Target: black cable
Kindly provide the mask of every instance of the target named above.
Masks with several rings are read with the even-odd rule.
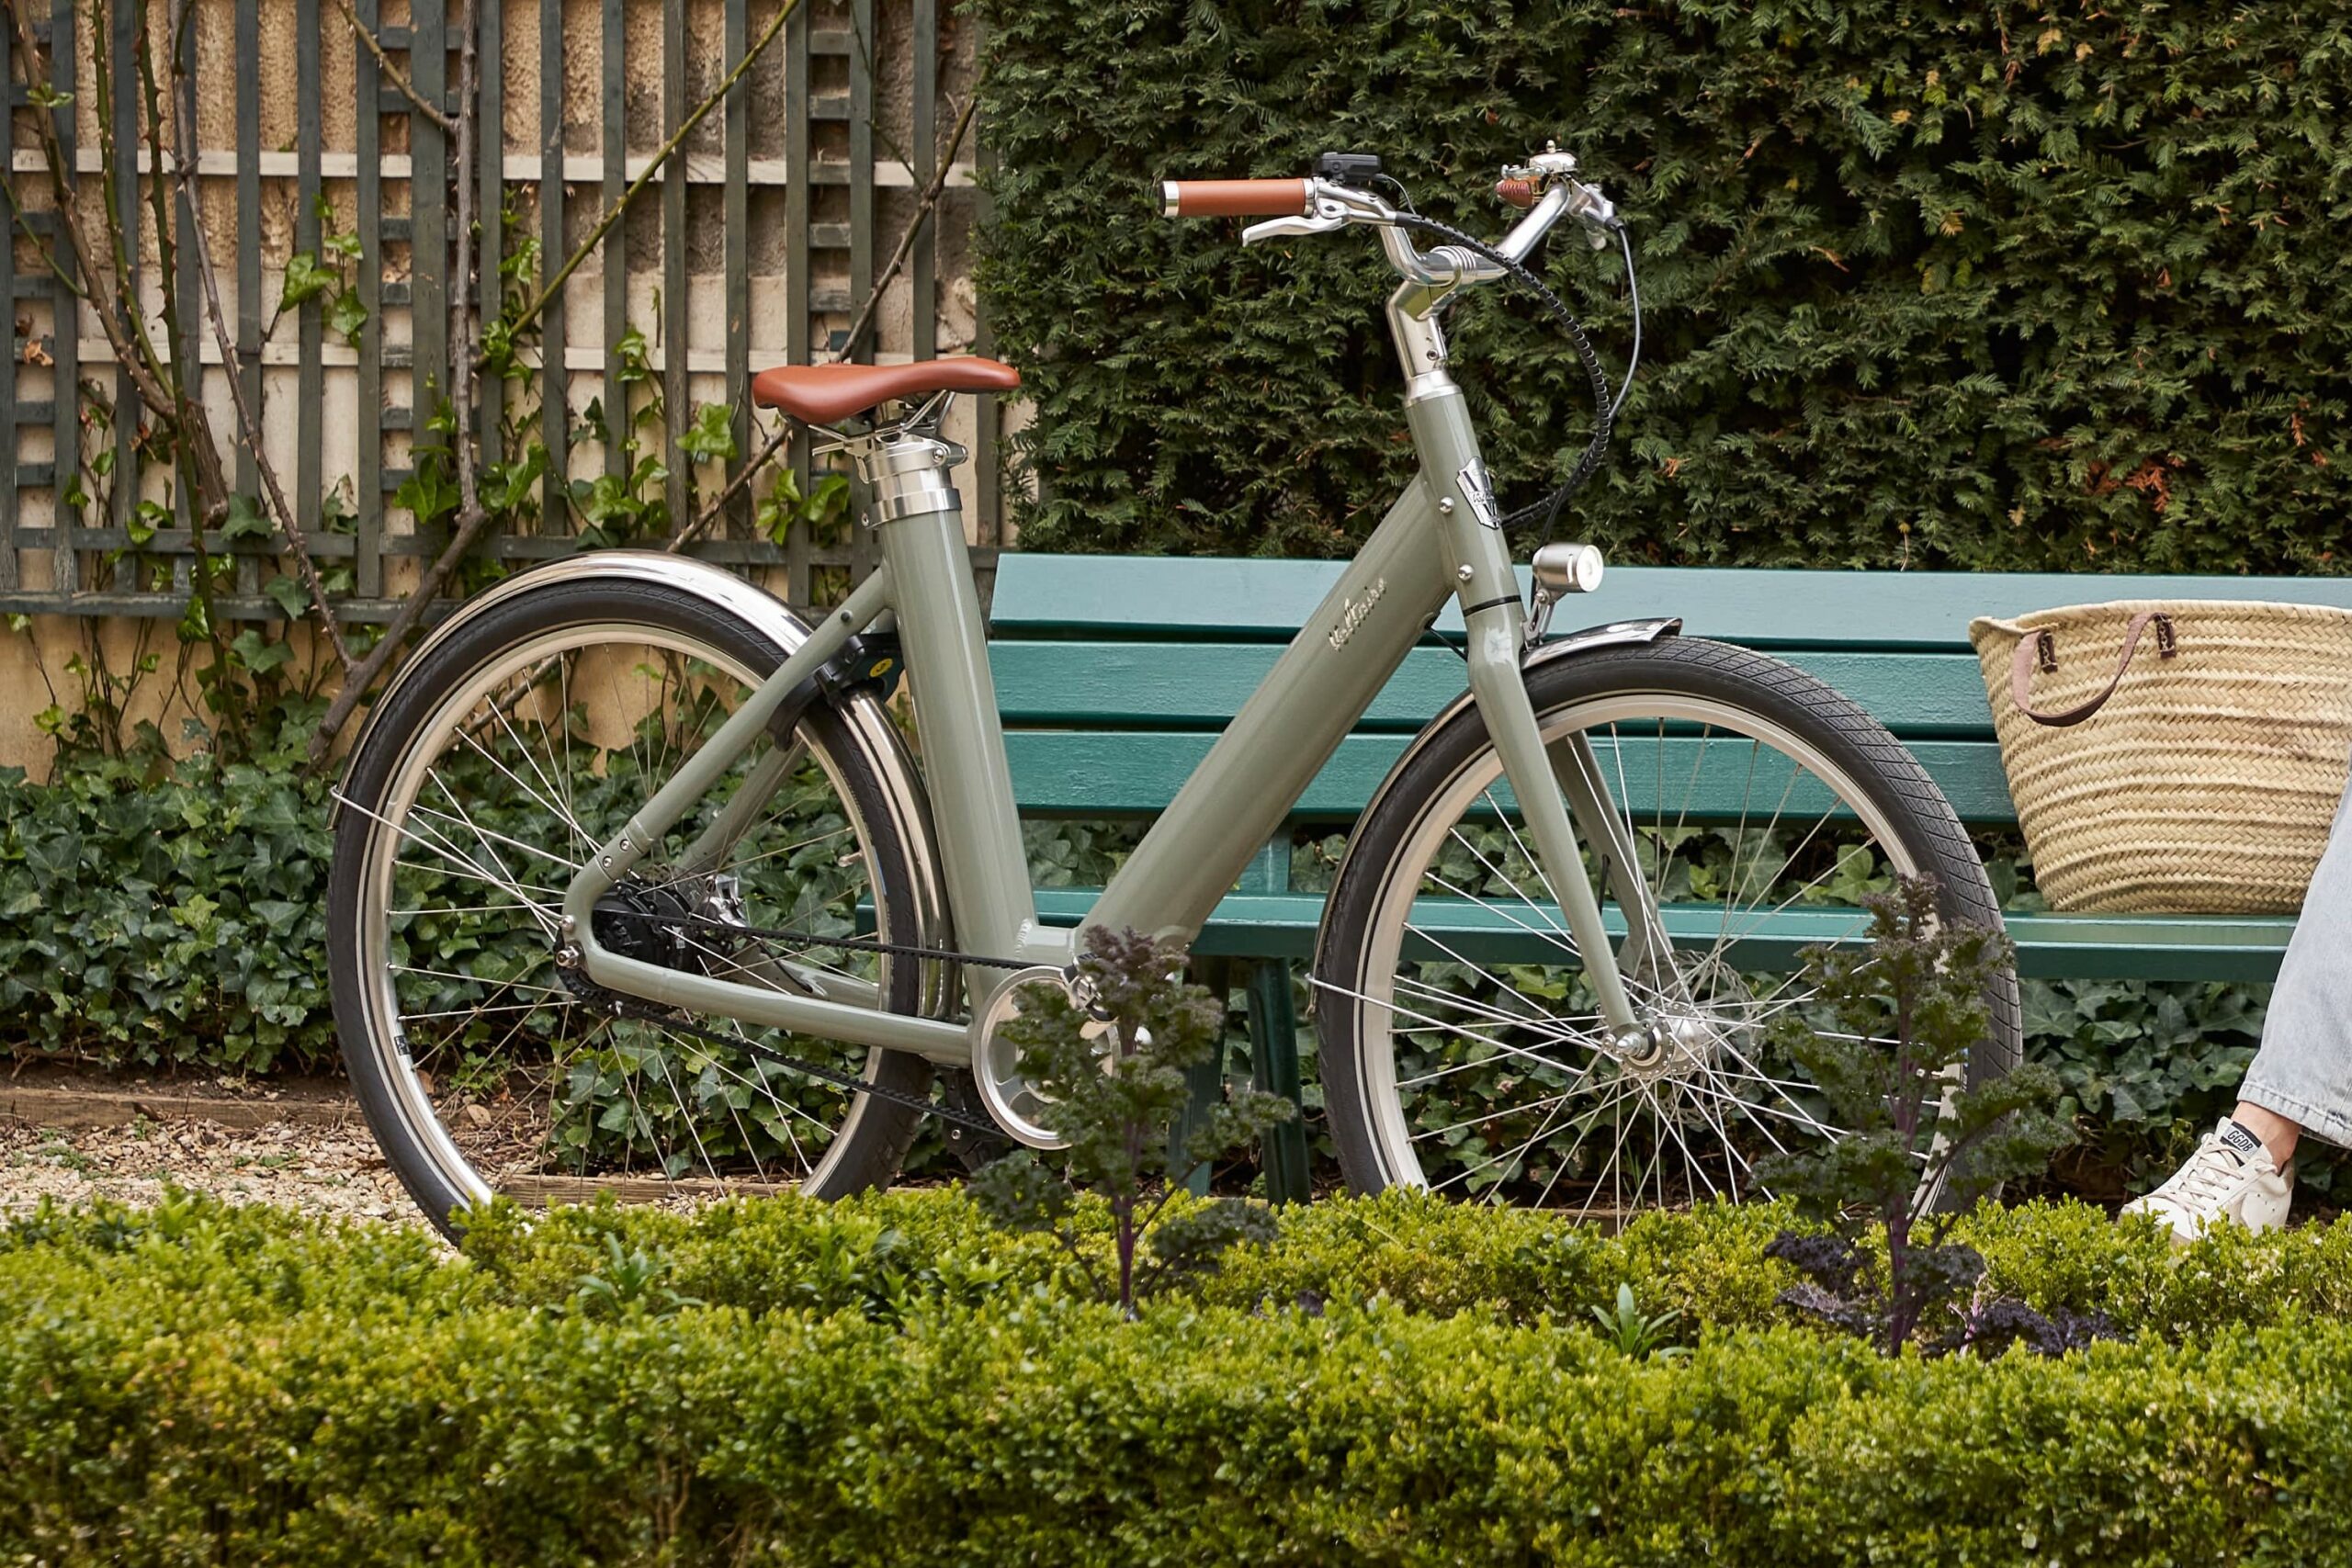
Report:
[[[1600,467],[1618,412],[1630,391],[1640,350],[1640,310],[1628,231],[1622,222],[1611,222],[1621,241],[1634,317],[1634,352],[1623,382],[1612,400],[1599,357],[1580,322],[1550,288],[1528,267],[1488,244],[1452,226],[1408,210],[1397,213],[1399,225],[1426,231],[1498,266],[1532,293],[1572,343],[1591,380],[1597,421],[1593,435],[1565,481],[1545,498],[1503,516],[1500,523],[1507,528],[1541,518],[1544,525],[1544,543],[1550,543],[1564,505]]]

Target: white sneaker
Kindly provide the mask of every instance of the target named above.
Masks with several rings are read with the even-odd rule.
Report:
[[[2123,1207],[2122,1213],[2152,1213],[2170,1229],[2177,1246],[2193,1241],[2217,1221],[2233,1222],[2257,1233],[2280,1228],[2289,1215],[2293,1180],[2292,1165],[2281,1172],[2258,1137],[2242,1125],[2225,1117],[2174,1177],[2154,1190]]]

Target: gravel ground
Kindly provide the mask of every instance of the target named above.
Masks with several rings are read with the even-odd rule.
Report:
[[[0,1216],[27,1212],[46,1196],[71,1202],[104,1198],[136,1205],[153,1204],[169,1180],[185,1190],[238,1202],[267,1202],[321,1214],[422,1225],[423,1216],[404,1193],[363,1125],[328,1127],[276,1122],[253,1128],[232,1128],[200,1118],[140,1119],[125,1125],[66,1130],[0,1121]]]

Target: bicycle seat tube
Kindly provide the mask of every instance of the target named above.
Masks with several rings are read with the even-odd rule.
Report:
[[[850,450],[873,494],[871,512],[860,524],[874,528],[893,585],[898,630],[922,737],[922,749],[956,943],[967,950],[1042,963],[1064,961],[1069,952],[1068,933],[1040,925],[1030,882],[986,642],[986,629],[963,525],[960,497],[947,476],[967,455],[924,423],[852,445]],[[993,990],[1002,973],[967,965],[964,973],[975,1006]]]

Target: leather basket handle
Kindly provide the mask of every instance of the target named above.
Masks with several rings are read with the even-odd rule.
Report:
[[[2164,612],[2152,611],[2136,614],[2127,625],[2122,650],[2116,670],[2104,688],[2086,702],[2059,713],[2044,713],[2034,706],[2030,698],[2030,682],[2037,660],[2045,673],[2056,670],[2054,638],[2048,629],[2022,636],[2012,659],[2010,690],[2016,707],[2035,722],[2052,728],[2072,727],[2096,715],[2116,692],[2135,654],[2143,632],[2152,623],[2156,628],[2159,658],[2168,660],[2177,655],[2177,641],[2171,617]]]

